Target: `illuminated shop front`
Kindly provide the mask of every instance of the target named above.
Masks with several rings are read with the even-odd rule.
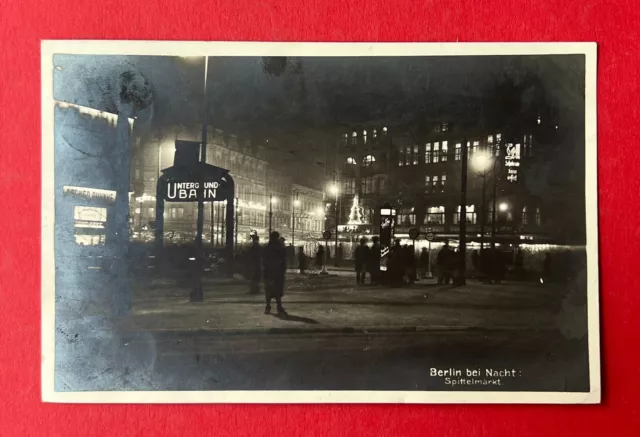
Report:
[[[115,231],[113,226],[115,209],[117,172],[113,169],[111,156],[116,135],[118,115],[111,113],[66,102],[55,101],[54,105],[55,129],[55,163],[55,219],[56,251],[66,254],[84,250],[106,248]],[[129,128],[133,128],[133,119],[129,119]]]

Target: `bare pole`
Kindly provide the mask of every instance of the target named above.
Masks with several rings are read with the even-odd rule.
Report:
[[[269,236],[271,235],[272,231],[272,219],[273,213],[272,209],[273,201],[273,195],[271,194],[269,194]]]
[[[466,240],[467,236],[466,219],[467,187],[468,152],[467,138],[463,138],[462,151],[461,197],[459,224],[459,247],[460,277],[454,282],[458,285],[466,285]]]
[[[208,56],[205,56],[204,74],[203,97],[202,122],[201,156],[201,163],[206,164],[207,134],[208,134],[207,119],[207,84],[208,62]],[[202,247],[203,234],[204,218],[203,186],[200,186],[198,197],[197,229],[196,243],[198,247]]]

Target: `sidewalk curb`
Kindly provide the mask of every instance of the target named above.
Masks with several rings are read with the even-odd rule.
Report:
[[[232,329],[228,330],[220,329],[167,329],[151,330],[117,329],[120,334],[150,334],[156,337],[169,337],[173,339],[199,337],[235,337],[252,335],[253,336],[288,335],[294,334],[299,335],[334,334],[356,334],[360,335],[375,334],[422,333],[455,333],[474,332],[478,333],[505,332],[522,332],[541,333],[554,331],[556,329],[532,329],[528,327],[499,326],[493,327],[459,326],[435,325],[431,326],[389,327],[325,327],[317,329],[309,328],[277,328],[255,329]]]

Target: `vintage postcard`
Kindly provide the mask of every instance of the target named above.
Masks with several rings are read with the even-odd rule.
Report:
[[[143,42],[125,41],[43,41],[42,46],[42,398],[48,402],[128,403],[600,403],[596,130],[596,45],[592,43],[460,44]]]

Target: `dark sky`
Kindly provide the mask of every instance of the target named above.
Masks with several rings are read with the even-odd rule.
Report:
[[[558,56],[379,57],[299,58],[270,59],[258,57],[210,57],[209,62],[207,92],[209,125],[261,143],[270,138],[269,147],[281,151],[279,160],[288,166],[302,162],[323,166],[325,146],[336,142],[340,134],[362,126],[388,126],[393,138],[418,118],[436,116],[446,109],[450,101],[481,100],[494,99],[497,84],[510,83],[523,85],[515,99],[515,106],[534,107],[542,100],[552,105],[566,139],[546,156],[555,163],[583,161],[584,103],[584,57],[575,55]],[[137,129],[152,132],[174,124],[197,125],[202,121],[204,59],[150,56],[98,56],[56,55],[52,66],[55,98],[116,112],[108,87],[121,72],[134,69],[142,73],[154,90],[154,106],[138,114]]]
[[[516,80],[523,74],[535,74],[550,95],[563,95],[563,104],[572,105],[566,97],[579,92],[575,70],[580,67],[580,60],[570,56],[523,57],[501,56],[478,57],[321,58],[289,58],[283,71],[272,74],[265,73],[265,59],[256,57],[210,58],[208,80],[209,121],[213,125],[242,135],[260,137],[295,135],[304,138],[322,133],[346,131],[363,123],[398,125],[415,115],[416,108],[434,116],[451,96],[482,96],[490,92],[493,83],[506,77]],[[202,113],[204,62],[203,58],[188,58],[133,56],[70,56],[58,55],[54,62],[62,71],[56,70],[56,98],[113,110],[102,94],[100,83],[115,73],[134,65],[152,84],[155,94],[154,110],[139,114],[140,121],[149,121],[149,127],[157,127],[179,123],[190,124],[200,123]],[[567,105],[564,112],[572,116],[573,109]]]

